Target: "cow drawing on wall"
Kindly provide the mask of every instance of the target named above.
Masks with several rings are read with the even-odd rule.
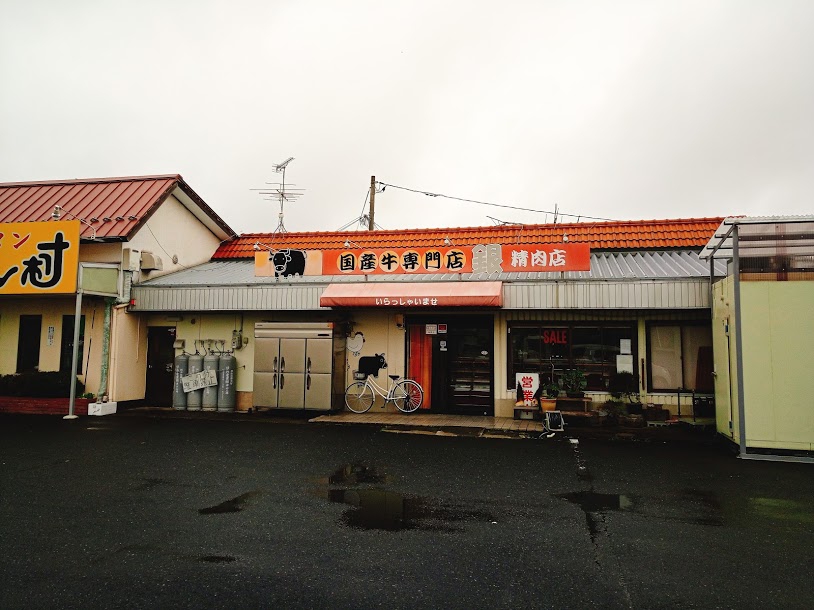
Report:
[[[270,258],[274,266],[275,273],[275,277],[281,276],[285,277],[297,275],[304,275],[306,260],[306,252],[299,250],[284,249],[275,251],[270,254]]]
[[[373,375],[374,377],[378,377],[378,372],[383,368],[387,368],[387,363],[383,353],[381,354],[376,354],[373,356],[368,356],[360,357],[359,360],[358,371],[365,375]]]

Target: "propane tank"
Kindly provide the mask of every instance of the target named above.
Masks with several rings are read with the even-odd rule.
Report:
[[[187,393],[187,411],[201,411],[202,389],[198,389]],[[203,369],[203,356],[199,354],[194,354],[189,356],[188,363],[188,374],[190,375],[201,372]]]
[[[218,378],[218,391],[217,410],[220,412],[231,412],[235,410],[236,402],[236,387],[235,383],[236,375],[236,358],[230,353],[224,353],[219,357]]]
[[[203,411],[213,411],[217,410],[218,402],[218,386],[208,386],[202,389],[202,401],[201,403]],[[203,358],[203,369],[217,372],[219,360],[219,356],[211,352]]]
[[[177,410],[185,410],[187,405],[187,396],[183,389],[181,378],[186,376],[188,372],[189,358],[187,354],[182,354],[175,357],[174,362],[174,381],[173,408]]]

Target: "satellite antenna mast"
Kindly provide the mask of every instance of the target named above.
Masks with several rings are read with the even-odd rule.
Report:
[[[280,204],[280,210],[278,218],[278,225],[274,232],[277,233],[285,233],[287,232],[284,226],[284,204],[289,194],[285,190],[285,173],[287,165],[294,160],[293,156],[274,166],[275,173],[282,173],[282,178],[281,187],[278,192],[278,197]]]
[[[292,184],[286,185],[285,178],[285,174],[287,166],[294,158],[290,157],[282,162],[273,166],[273,170],[277,173],[282,173],[282,179],[281,183],[277,183],[267,182],[266,184],[272,185],[271,189],[267,188],[259,189],[249,189],[256,191],[265,196],[264,199],[271,201],[279,201],[280,207],[278,218],[278,224],[273,233],[287,233],[284,224],[284,206],[285,202],[293,202],[303,194],[302,189],[292,189],[287,187],[296,186]]]

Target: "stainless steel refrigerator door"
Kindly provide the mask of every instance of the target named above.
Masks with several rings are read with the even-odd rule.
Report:
[[[254,364],[254,370],[257,372],[276,372],[279,360],[280,339],[276,338],[257,338],[255,341]]]
[[[306,374],[305,405],[306,409],[330,411],[332,398],[332,381],[330,373],[314,374]]]
[[[298,339],[284,338],[280,340],[280,360],[279,371],[282,373],[305,373],[305,367],[306,339]]]
[[[253,406],[258,407],[269,407],[276,408],[278,405],[278,374],[260,371],[254,373],[253,380]]]
[[[301,372],[290,372],[286,371],[279,374],[279,390],[278,407],[284,409],[303,409],[305,400],[305,373]]]
[[[279,338],[256,338],[255,344],[252,405],[256,407],[277,407],[278,401],[278,386],[277,370],[279,359]]]
[[[306,371],[315,374],[331,373],[333,368],[333,350],[332,346],[333,342],[331,339],[307,339],[306,362]]]

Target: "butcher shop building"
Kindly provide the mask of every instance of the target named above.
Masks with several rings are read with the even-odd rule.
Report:
[[[698,255],[723,220],[719,218],[528,225],[391,231],[245,234],[222,243],[207,262],[133,285],[128,313],[141,319],[149,341],[159,343],[148,348],[146,367],[168,374],[154,381],[153,402],[170,406],[179,397],[171,366],[179,356],[234,352],[237,410],[343,408],[342,395],[362,357],[383,357],[389,374],[412,377],[425,388],[423,409],[430,412],[513,417],[519,378],[531,375],[536,383],[561,382],[566,371],[580,370],[586,398],[603,403],[621,372],[633,379],[633,391],[642,402],[662,405],[673,414],[690,413],[693,398],[714,394],[710,281],[726,276],[725,262],[700,260]],[[288,348],[295,349],[283,376],[282,360]]]

